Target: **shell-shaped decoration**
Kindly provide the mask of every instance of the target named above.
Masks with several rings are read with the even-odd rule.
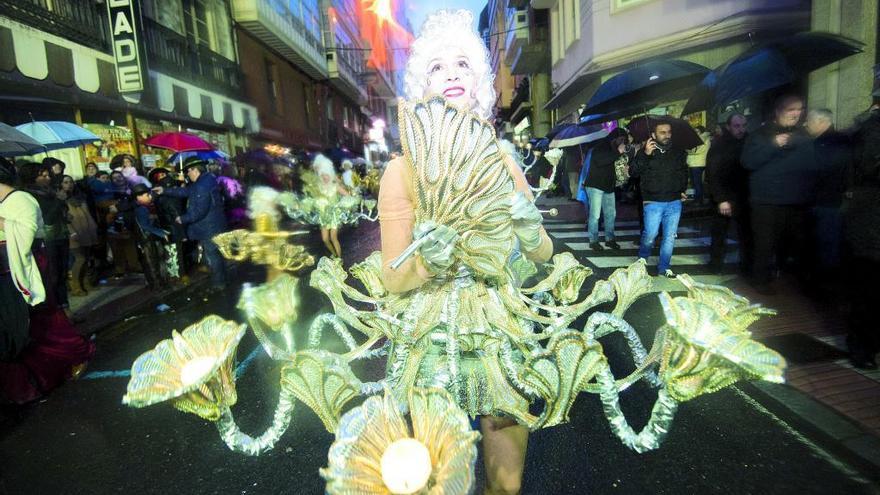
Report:
[[[608,280],[613,286],[616,294],[617,302],[612,314],[622,318],[631,305],[637,300],[643,296],[651,292],[653,284],[652,278],[648,275],[645,263],[642,261],[633,262],[629,267],[615,270]]]
[[[298,308],[299,297],[297,288],[298,280],[290,275],[282,274],[270,282],[257,286],[245,286],[240,297],[237,307],[244,312],[249,319],[258,318],[272,330],[277,331],[281,330],[285,324],[296,320],[298,316]]]
[[[409,414],[413,429],[408,425],[402,409],[390,391],[386,390],[384,397],[374,395],[343,416],[328,455],[328,467],[320,470],[321,476],[327,480],[326,493],[331,495],[350,494],[393,494],[383,479],[382,458],[392,444],[401,440],[415,440],[427,449],[431,466],[427,485],[413,493],[436,495],[454,495],[470,493],[474,480],[474,465],[477,455],[476,441],[480,434],[471,429],[468,416],[457,406],[448,393],[442,390],[413,388],[408,398]]]
[[[364,284],[368,294],[372,297],[376,298],[380,298],[386,295],[387,291],[384,285],[382,277],[382,261],[381,252],[375,251],[363,261],[354,265],[350,269],[350,273]]]
[[[213,240],[217,245],[220,252],[224,258],[236,261],[244,261],[250,256],[249,231],[242,229],[238,229],[216,235]]]
[[[246,327],[211,315],[188,327],[181,334],[173,330],[171,339],[162,340],[154,349],[143,354],[135,360],[123,403],[133,407],[144,407],[170,399],[178,410],[192,413],[211,421],[216,421],[225,409],[235,404],[237,400],[233,371],[233,363],[237,346],[244,334]]]
[[[552,292],[557,301],[567,304],[575,300],[585,279],[592,274],[592,270],[580,264],[569,251],[553,255],[551,263],[552,269],[548,276],[532,287],[521,289],[522,294],[531,294],[539,292]]]
[[[450,227],[460,234],[456,256],[480,274],[492,278],[502,277],[506,263],[514,245],[509,208],[511,196],[515,191],[515,184],[496,138],[493,126],[473,113],[451,105],[441,96],[424,101],[400,103],[401,140],[405,159],[413,169],[416,224],[431,221]]]
[[[343,407],[351,400],[359,394],[361,382],[356,378],[347,363],[336,354],[320,350],[300,351],[294,355],[293,362],[286,364],[281,371],[281,386],[311,408],[320,418],[328,432],[332,433],[336,430]]]
[[[564,330],[553,335],[544,351],[528,357],[524,365],[523,379],[527,384],[536,389],[546,402],[546,406],[537,423],[530,426],[533,430],[556,425],[568,421],[568,413],[578,394],[592,378],[605,360],[600,343],[587,338],[583,333],[573,330]]]
[[[688,298],[701,302],[710,306],[721,316],[726,319],[733,328],[745,332],[749,326],[763,316],[771,316],[776,314],[775,310],[763,307],[757,304],[752,304],[745,298],[736,294],[728,288],[722,286],[699,283],[692,279],[689,275],[684,274],[676,277],[688,290]]]
[[[678,401],[686,401],[703,394],[716,391],[741,379],[760,379],[781,384],[786,363],[782,356],[758,342],[751,339],[748,333],[735,328],[711,306],[688,298],[673,298],[662,292],[659,298],[668,323],[664,328],[662,356],[660,366],[660,377],[666,384],[671,395]]]

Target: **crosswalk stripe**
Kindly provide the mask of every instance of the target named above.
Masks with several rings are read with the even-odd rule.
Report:
[[[612,268],[630,266],[637,258],[633,256],[616,256],[600,257],[588,257],[587,261],[599,268]],[[683,254],[681,255],[673,255],[671,263],[673,268],[678,267],[701,265],[707,265],[710,257],[709,254]],[[725,257],[725,264],[735,264],[738,260],[738,253],[730,252]],[[658,259],[655,255],[648,259],[648,266],[654,266],[658,263]]]
[[[706,247],[711,245],[711,237],[697,237],[699,238],[676,239],[674,248]],[[589,247],[589,243],[570,242],[565,245],[575,251],[594,251]],[[728,240],[729,243],[735,243],[735,241]]]
[[[583,238],[587,238],[589,235],[587,231],[566,232],[560,232],[550,231],[549,234],[556,238],[561,239]],[[639,237],[641,234],[641,230],[615,230],[615,237],[619,239],[624,237],[631,236]],[[700,233],[700,230],[689,227],[679,227],[678,232],[680,234]]]

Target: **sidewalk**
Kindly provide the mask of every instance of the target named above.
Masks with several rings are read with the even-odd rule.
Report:
[[[172,286],[162,291],[151,291],[147,286],[143,275],[139,273],[128,274],[119,280],[107,279],[103,283],[92,289],[84,296],[70,296],[70,308],[76,325],[82,335],[91,335],[116,322],[120,321],[146,307],[154,307],[173,299],[174,294],[186,290],[198,289],[207,282],[208,274],[197,272],[192,275],[190,284],[186,286],[180,285]]]
[[[764,406],[798,417],[803,426],[831,441],[835,449],[861,463],[880,467],[880,371],[855,370],[849,363],[845,344],[846,320],[842,311],[831,302],[817,302],[803,294],[794,280],[784,277],[777,281],[777,296],[758,295],[745,280],[736,274],[737,253],[735,239],[729,239],[727,266],[722,275],[710,274],[705,265],[708,255],[708,209],[694,205],[686,205],[680,223],[673,263],[675,273],[688,273],[701,282],[726,286],[753,302],[776,310],[779,314],[759,320],[750,328],[756,339],[782,354],[788,362],[785,385],[756,382],[738,387],[758,397]],[[558,198],[540,198],[540,208],[557,207],[561,214],[555,218],[546,217],[545,226],[559,249],[570,250],[601,277],[607,276],[614,269],[635,262],[639,233],[635,206],[618,203],[615,233],[622,250],[595,251],[589,248],[584,228],[585,215],[581,204]],[[678,291],[684,288],[675,280],[657,277],[654,290]],[[653,267],[655,258],[651,258],[648,266]]]

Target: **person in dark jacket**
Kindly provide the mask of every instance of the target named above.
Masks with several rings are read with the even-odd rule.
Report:
[[[583,186],[585,190],[589,204],[588,211],[588,229],[590,240],[590,248],[594,250],[601,250],[605,248],[599,243],[599,222],[600,214],[604,213],[605,245],[612,249],[620,249],[620,245],[616,243],[614,229],[616,218],[615,189],[615,161],[626,151],[627,133],[621,129],[615,129],[612,133],[594,146],[590,155],[590,163]]]
[[[818,169],[817,174],[815,204],[813,212],[818,268],[823,279],[833,278],[836,270],[840,266],[843,229],[843,221],[841,210],[844,194],[848,187],[847,181],[850,174],[852,159],[851,140],[848,136],[835,130],[833,126],[833,113],[826,109],[814,109],[809,111],[805,127],[814,140]]]
[[[876,313],[880,303],[880,293],[875,286],[880,276],[880,92],[874,105],[863,118],[856,136],[858,147],[852,177],[853,181],[844,215],[845,236],[849,256],[847,272],[851,277],[847,284],[851,306],[847,343],[850,353],[850,360],[854,366],[865,369],[877,369],[876,356],[880,348],[880,334],[877,327]]]
[[[187,241],[185,226],[176,222],[176,218],[184,214],[186,210],[186,199],[167,195],[162,195],[154,198],[154,203],[158,219],[158,227],[170,233],[168,241],[174,245],[173,255],[176,259],[178,276],[185,284],[188,279],[188,271],[191,265],[189,260],[194,250],[192,243]],[[167,190],[180,185],[171,171],[165,168],[158,167],[151,170],[148,175],[148,180],[153,184]]]
[[[187,199],[186,212],[175,219],[176,223],[186,226],[187,237],[200,243],[205,258],[210,268],[213,290],[222,290],[225,286],[225,262],[213,240],[214,236],[225,231],[226,227],[222,196],[216,178],[207,171],[207,162],[196,157],[190,157],[184,162],[183,169],[190,184],[186,187],[178,187],[167,189],[160,187],[155,188],[156,193]]]
[[[806,274],[806,253],[809,209],[814,200],[817,167],[813,140],[799,124],[804,111],[803,101],[799,96],[786,95],[776,100],[774,121],[767,123],[746,139],[741,160],[743,165],[749,172],[749,192],[754,240],[753,287],[761,294],[773,294],[770,284],[775,258],[777,267],[784,258],[781,253],[789,254],[794,257],[798,266],[795,273]]]
[[[638,257],[647,261],[661,227],[663,231],[657,273],[670,278],[676,277],[671,268],[671,262],[676,234],[688,181],[687,153],[672,146],[672,125],[659,119],[653,125],[652,135],[641,152],[637,154],[631,167],[630,176],[638,178],[641,190],[644,215],[644,227],[641,238]]]
[[[711,225],[710,270],[718,274],[723,268],[727,236],[731,219],[736,222],[740,259],[740,271],[746,273],[750,270],[752,262],[752,246],[748,199],[748,173],[742,166],[740,161],[747,131],[747,119],[741,114],[735,113],[729,116],[723,128],[721,136],[714,140],[708,151],[706,163],[706,179],[710,199],[716,207]]]
[[[150,210],[154,210],[153,197],[150,189],[144,184],[136,184],[132,189],[132,198],[134,205],[134,215],[137,228],[137,244],[141,254],[145,277],[151,290],[160,290],[166,287],[168,282],[167,273],[164,266],[164,244],[169,241],[169,233],[158,226],[156,222],[156,215]]]

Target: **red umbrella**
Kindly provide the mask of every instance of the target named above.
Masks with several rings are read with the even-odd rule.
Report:
[[[665,116],[660,116],[650,115],[637,117],[630,121],[626,126],[636,142],[645,142],[650,136],[653,123],[658,121],[671,124],[672,128],[672,144],[678,148],[688,150],[703,144],[703,141],[698,134],[686,120]]]
[[[175,152],[207,151],[215,149],[212,145],[198,136],[192,134],[180,132],[164,132],[155,135],[144,141],[144,145],[171,150]]]

